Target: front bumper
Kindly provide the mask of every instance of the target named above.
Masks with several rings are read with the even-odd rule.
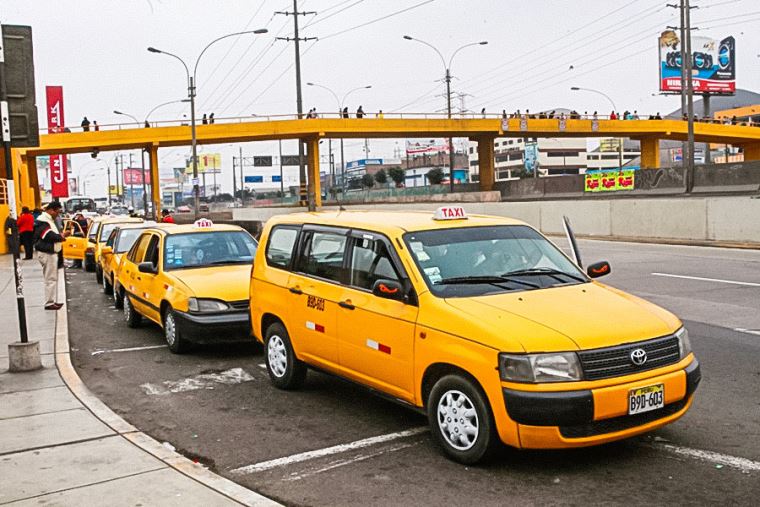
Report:
[[[176,324],[180,333],[184,339],[195,343],[204,344],[228,342],[255,341],[251,334],[250,319],[247,311],[241,311],[213,314],[194,314],[175,311]]]
[[[502,388],[505,405],[509,418],[518,424],[520,446],[524,448],[558,448],[594,445],[624,438],[655,429],[676,420],[688,410],[701,378],[699,363],[696,358],[682,370],[626,384],[597,389],[555,392],[524,391]],[[665,406],[659,409],[635,415],[627,415],[627,394],[630,389],[656,383],[665,384]]]

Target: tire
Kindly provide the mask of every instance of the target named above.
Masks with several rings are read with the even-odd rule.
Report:
[[[112,288],[112,292],[114,303],[114,307],[117,309],[123,309],[124,300],[124,296],[122,292],[116,287]]]
[[[466,465],[475,464],[489,457],[496,448],[498,440],[492,413],[486,397],[478,386],[468,379],[458,374],[450,374],[439,379],[432,389],[428,399],[427,412],[432,435],[445,455],[453,460]]]
[[[84,271],[88,272],[92,272],[96,270],[96,266],[94,262],[95,261],[88,261],[86,257],[83,261],[83,267]]]
[[[265,356],[267,369],[272,383],[275,387],[285,390],[295,390],[301,387],[306,379],[307,369],[306,364],[296,358],[288,333],[281,323],[273,323],[267,328],[265,342]]]
[[[98,284],[102,284],[103,282],[103,273],[101,268],[100,268],[97,264],[95,268],[96,280]]]
[[[124,317],[126,322],[129,327],[134,328],[139,327],[142,321],[142,317],[134,308],[131,301],[127,295],[123,295],[123,311]]]
[[[113,294],[113,287],[111,283],[109,281],[105,274],[101,274],[101,282],[103,289],[104,294],[109,295]]]
[[[163,325],[164,335],[169,349],[172,353],[179,354],[186,352],[189,348],[189,342],[183,338],[176,323],[175,313],[171,307],[168,307],[165,311],[163,317]]]

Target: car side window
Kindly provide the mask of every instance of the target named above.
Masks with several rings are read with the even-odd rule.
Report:
[[[383,279],[399,281],[400,277],[393,263],[385,242],[379,239],[355,238],[352,249],[350,271],[350,285],[370,291],[377,280]]]
[[[277,267],[287,269],[290,265],[299,230],[291,227],[274,227],[270,233],[266,249],[266,261],[269,266]]]
[[[114,229],[109,236],[107,241],[105,245],[113,248],[114,246],[115,240],[118,234],[118,229]]]
[[[143,260],[145,252],[147,248],[148,243],[151,238],[151,234],[143,234],[139,239],[133,246],[128,255],[128,259],[135,264],[139,264]]]
[[[302,245],[298,272],[342,283],[346,280],[345,271],[343,265],[347,241],[347,236],[337,233],[317,231],[313,231],[308,233]]]
[[[89,228],[88,240],[94,243],[95,243],[97,238],[98,232],[98,225],[100,224],[95,224],[93,223]]]
[[[144,262],[150,262],[156,267],[158,266],[159,250],[158,246],[159,242],[159,237],[156,235],[151,235],[145,251]]]

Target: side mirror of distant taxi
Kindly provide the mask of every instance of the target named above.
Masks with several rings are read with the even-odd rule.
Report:
[[[101,255],[105,255],[112,254],[113,252],[113,248],[110,246],[103,246],[101,250]]]
[[[138,266],[138,271],[142,273],[155,274],[157,274],[158,270],[156,266],[154,266],[154,264],[150,262],[141,262]]]
[[[611,268],[610,264],[606,261],[602,261],[595,263],[588,266],[587,271],[588,276],[592,278],[596,278],[607,275],[611,272]]]
[[[402,284],[397,281],[386,279],[380,279],[375,282],[373,286],[372,292],[375,296],[383,298],[401,301],[405,300],[405,292]]]

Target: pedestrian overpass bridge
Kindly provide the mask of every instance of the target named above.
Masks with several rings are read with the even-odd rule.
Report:
[[[223,144],[241,142],[301,139],[307,144],[308,192],[316,206],[321,206],[319,167],[319,140],[326,138],[368,138],[465,137],[478,142],[480,188],[491,191],[494,181],[494,139],[498,137],[624,137],[641,141],[641,167],[656,168],[660,166],[659,140],[687,141],[687,122],[678,120],[537,119],[489,117],[483,118],[445,118],[429,115],[429,117],[371,118],[329,118],[305,119],[273,117],[260,117],[241,119],[218,119],[216,124],[196,125],[197,144]],[[40,198],[35,156],[92,152],[96,149],[102,152],[131,149],[146,149],[150,155],[151,181],[158,181],[158,149],[191,145],[191,129],[190,125],[173,122],[165,125],[160,123],[148,128],[131,128],[125,125],[102,125],[98,131],[41,134],[39,147],[14,150],[14,168],[17,173],[19,205],[39,205]],[[694,126],[695,141],[744,147],[744,160],[760,160],[760,127],[696,122]],[[156,209],[160,209],[160,188],[152,184],[151,198]]]

